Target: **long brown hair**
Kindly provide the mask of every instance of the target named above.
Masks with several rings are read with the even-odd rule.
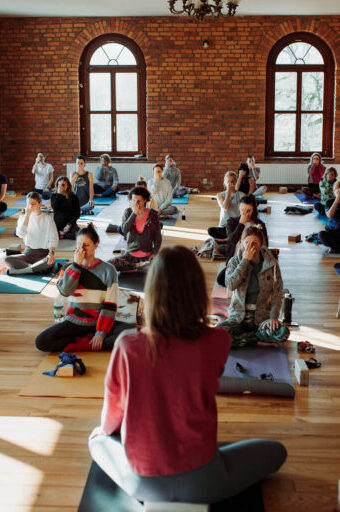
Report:
[[[163,342],[168,343],[170,337],[180,338],[188,342],[199,338],[207,327],[208,297],[204,275],[200,265],[193,253],[188,249],[182,246],[175,246],[162,249],[154,260],[148,273],[145,288],[145,332],[147,336],[149,353],[152,362],[156,361],[158,353],[158,345]]]
[[[67,176],[59,176],[55,182],[54,193],[57,193],[58,186],[59,182],[63,181],[67,183],[66,195],[69,197],[72,193],[73,192],[72,185],[70,181]]]

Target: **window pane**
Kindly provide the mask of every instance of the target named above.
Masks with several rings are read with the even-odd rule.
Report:
[[[301,114],[301,152],[322,152],[322,140],[323,118],[322,114]]]
[[[111,110],[111,77],[110,73],[90,73],[90,111],[104,111]]]
[[[323,110],[323,94],[324,90],[323,86],[324,82],[324,72],[303,72],[302,75],[302,110]]]
[[[296,121],[296,114],[275,114],[274,135],[274,151],[285,152],[291,152],[295,151],[295,143]]]
[[[128,152],[133,151],[138,151],[138,131],[137,114],[117,114],[116,118],[117,142],[117,151],[124,151]]]
[[[137,73],[116,73],[116,111],[137,111]]]
[[[112,152],[111,120],[111,114],[91,114],[90,117],[91,148],[91,151],[101,151]]]
[[[275,75],[275,110],[296,110],[297,81],[297,73],[293,72],[293,73],[276,72]]]
[[[93,54],[90,61],[90,65],[136,65],[136,60],[133,54],[129,49],[122,45],[117,43],[107,43],[96,50]]]
[[[297,42],[289,45],[283,49],[277,57],[276,64],[280,64],[284,65],[295,64],[297,65],[302,64],[324,64],[323,58],[319,51],[313,46],[308,43],[302,42]]]

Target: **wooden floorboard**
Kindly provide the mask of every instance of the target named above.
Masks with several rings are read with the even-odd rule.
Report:
[[[218,435],[219,441],[233,441],[255,437],[266,437],[283,441],[288,451],[288,459],[280,472],[266,481],[263,486],[267,512],[299,512],[307,508],[309,512],[329,511],[337,502],[337,481],[340,476],[340,319],[334,318],[340,294],[340,280],[333,268],[337,260],[324,258],[321,247],[304,242],[298,244],[288,243],[288,234],[301,233],[301,237],[324,228],[313,213],[302,217],[284,215],[283,210],[287,203],[295,204],[295,196],[270,193],[268,199],[273,213],[263,216],[267,225],[271,247],[280,247],[279,259],[285,286],[289,288],[295,298],[292,318],[300,323],[300,329],[293,332],[287,345],[291,366],[297,356],[296,341],[307,339],[316,344],[316,356],[322,363],[322,368],[310,371],[310,384],[308,388],[297,387],[295,400],[270,397],[240,396],[217,396],[219,414]],[[0,295],[0,462],[0,512],[76,512],[90,463],[87,446],[87,437],[92,428],[99,422],[102,401],[95,399],[73,399],[34,397],[19,397],[18,393],[44,356],[34,348],[35,336],[54,321],[52,309],[55,286],[53,281],[38,295]],[[207,196],[191,196],[186,209],[186,221],[179,219],[176,226],[164,228],[163,245],[183,244],[188,247],[199,246],[207,236],[206,228],[218,222],[217,203]],[[0,227],[7,227],[6,231],[0,234],[0,246],[5,247],[19,240],[13,236],[17,215],[1,221]],[[218,263],[200,259],[210,290],[215,279]],[[102,247],[110,249],[110,238],[101,227]],[[72,258],[72,253],[58,253],[59,257]],[[122,205],[117,201],[117,211]],[[113,214],[111,223],[117,220]]]

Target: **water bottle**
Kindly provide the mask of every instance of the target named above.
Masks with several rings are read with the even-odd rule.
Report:
[[[283,309],[282,307],[283,313],[283,323],[290,324],[292,323],[292,307],[294,300],[289,292],[284,294]]]
[[[185,208],[183,208],[182,213],[182,217],[181,215],[182,220],[186,220],[186,215]]]
[[[55,324],[63,321],[64,317],[64,300],[63,296],[59,293],[58,294],[54,301],[53,310]]]

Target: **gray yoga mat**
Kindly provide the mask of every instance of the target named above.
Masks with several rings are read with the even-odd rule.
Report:
[[[95,462],[92,462],[84,490],[78,510],[78,512],[143,512],[144,508],[142,504],[135,499],[129,496],[110,479]],[[210,512],[264,512],[264,508],[261,483],[259,482],[241,493],[227,500],[211,505]]]
[[[295,391],[285,347],[280,348],[268,347],[249,347],[241,349],[231,349],[223,374],[220,379],[219,393],[238,394],[245,394],[249,393],[253,394],[273,396],[280,396],[294,398]],[[238,361],[245,368],[246,372],[242,377],[235,366]],[[260,380],[260,374],[272,373],[274,380]]]

